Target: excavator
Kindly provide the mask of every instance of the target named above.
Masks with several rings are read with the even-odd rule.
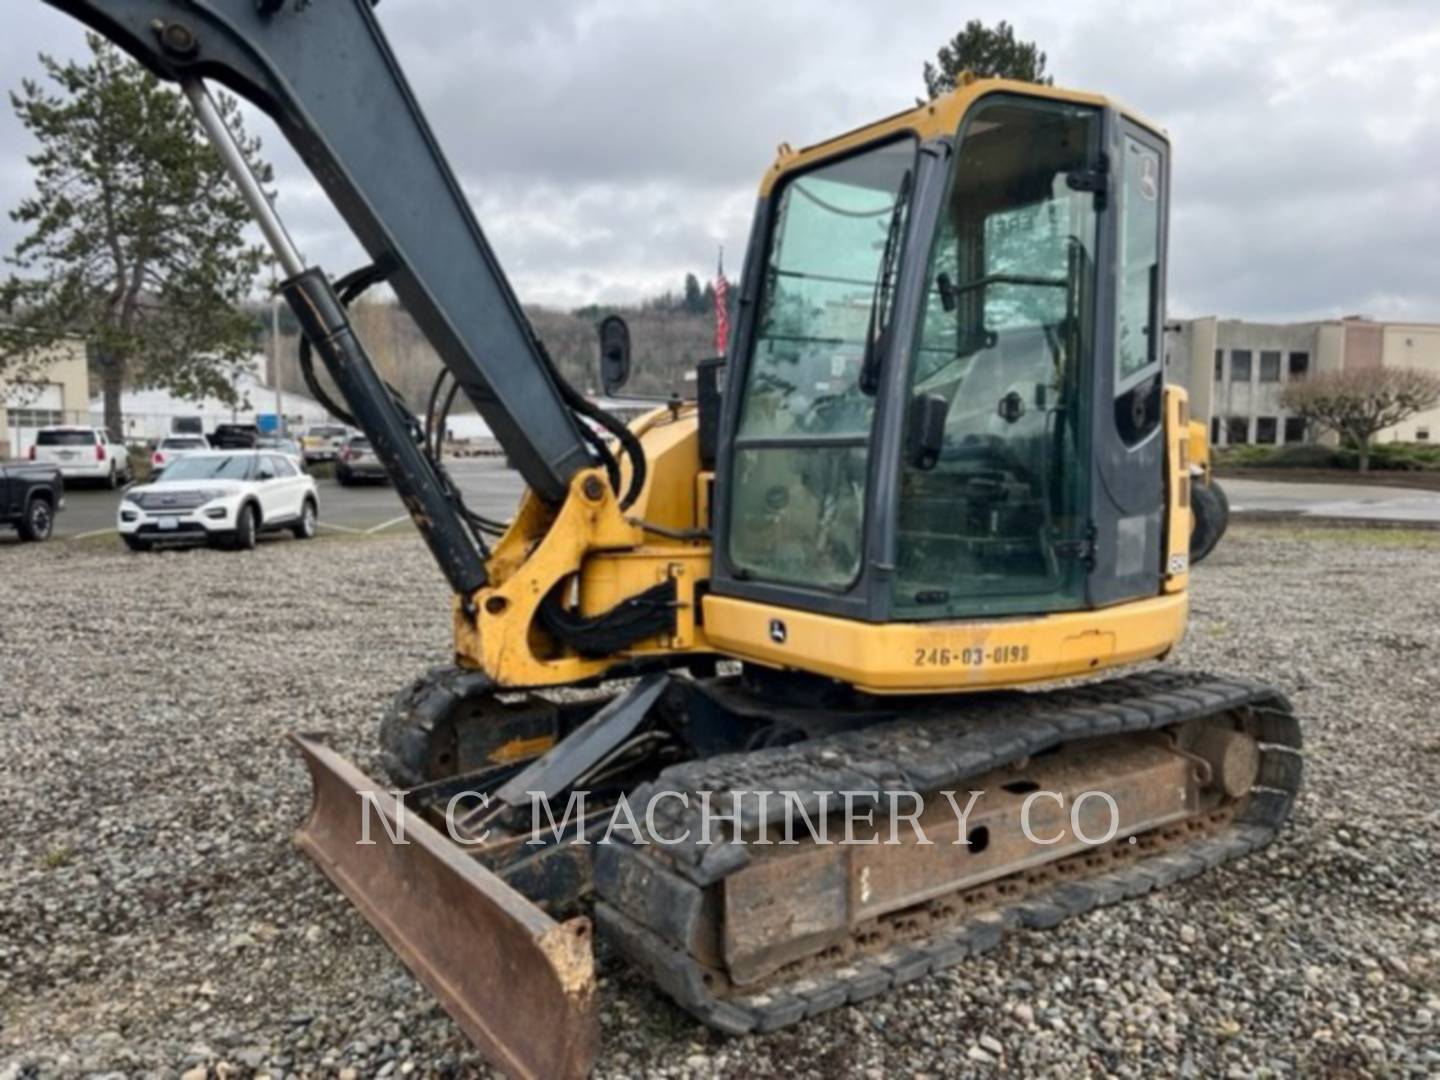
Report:
[[[1162,129],[1103,96],[1014,81],[964,78],[953,93],[800,151],[784,145],[761,179],[728,353],[697,365],[692,389],[623,424],[566,382],[525,316],[367,0],[48,0],[183,89],[284,270],[283,292],[303,328],[305,371],[318,355],[339,397],[331,411],[364,429],[453,593],[453,658],[401,691],[379,725],[386,780],[373,779],[313,734],[293,736],[312,773],[315,802],[296,839],[497,1067],[515,1077],[585,1076],[598,1053],[594,935],[698,1019],[726,1033],[766,1033],[965,963],[1017,928],[1045,928],[1183,880],[1268,844],[1287,817],[1301,779],[1301,726],[1282,693],[1261,683],[1158,666],[1183,637],[1188,614],[1193,466],[1186,394],[1165,380],[1163,355],[1171,154]],[[217,111],[208,84],[220,84],[273,118],[374,262],[336,279],[304,261]],[[346,306],[383,281],[413,317],[444,365],[422,419],[377,375]],[[484,418],[529,488],[508,523],[474,512],[444,467],[438,432],[460,392]],[[613,393],[629,375],[629,329],[613,319],[601,327],[600,377]]]

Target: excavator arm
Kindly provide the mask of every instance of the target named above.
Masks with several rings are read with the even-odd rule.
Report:
[[[287,276],[283,291],[362,429],[366,431],[454,590],[465,597],[487,584],[486,567],[463,519],[369,361],[324,273],[305,265],[211,105],[203,80],[221,83],[268,114],[300,155],[537,497],[553,506],[564,502],[576,474],[594,463],[563,387],[494,255],[378,23],[370,0],[45,0],[123,47],[159,77],[182,84],[250,203]]]

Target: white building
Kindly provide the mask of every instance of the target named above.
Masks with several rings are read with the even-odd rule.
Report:
[[[1378,322],[1359,316],[1307,323],[1269,324],[1209,317],[1169,322],[1166,328],[1166,359],[1170,378],[1188,387],[1192,417],[1208,424],[1212,444],[1221,445],[1253,443],[1274,445],[1313,440],[1319,435],[1282,407],[1285,385],[1316,373],[1386,367],[1413,368],[1440,373],[1440,325]],[[1381,433],[1381,441],[1433,441],[1440,437],[1440,408],[1416,416]]]
[[[56,344],[44,361],[23,380],[0,376],[0,461],[9,457],[24,458],[33,443],[36,432],[42,427],[70,424],[85,425],[90,423],[88,365],[84,343],[77,339],[64,339]]]
[[[274,415],[276,411],[276,391],[259,377],[266,361],[257,355],[254,371],[241,373],[235,380],[236,404],[232,405],[216,397],[208,397],[197,401],[179,396],[168,390],[160,388],[127,391],[122,394],[121,409],[124,419],[124,439],[128,442],[150,442],[176,430],[186,422],[196,423],[206,434],[222,423],[255,423],[261,415]],[[308,396],[286,390],[283,396],[283,409],[288,429],[294,434],[311,425],[334,422],[324,408]],[[89,402],[94,424],[103,421],[103,398],[95,397]]]

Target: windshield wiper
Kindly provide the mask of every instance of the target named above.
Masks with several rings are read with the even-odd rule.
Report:
[[[895,261],[899,252],[902,227],[913,175],[912,170],[907,169],[903,175],[897,190],[895,205],[891,215],[874,290],[861,368],[857,381],[858,389],[868,396],[875,396],[879,388],[880,363],[885,351],[884,345],[889,326],[889,306],[893,291],[891,287]]]

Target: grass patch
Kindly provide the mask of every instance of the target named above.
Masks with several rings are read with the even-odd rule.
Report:
[[[53,848],[47,852],[42,860],[44,867],[48,870],[57,870],[69,864],[72,860],[75,853],[73,848],[64,845]]]
[[[1315,443],[1274,446],[1249,444],[1214,448],[1213,459],[1217,467],[1279,469],[1316,469],[1358,472],[1359,454],[1352,446],[1334,447]],[[1387,442],[1373,444],[1370,453],[1370,471],[1375,472],[1440,472],[1440,445],[1429,443],[1409,443]]]

